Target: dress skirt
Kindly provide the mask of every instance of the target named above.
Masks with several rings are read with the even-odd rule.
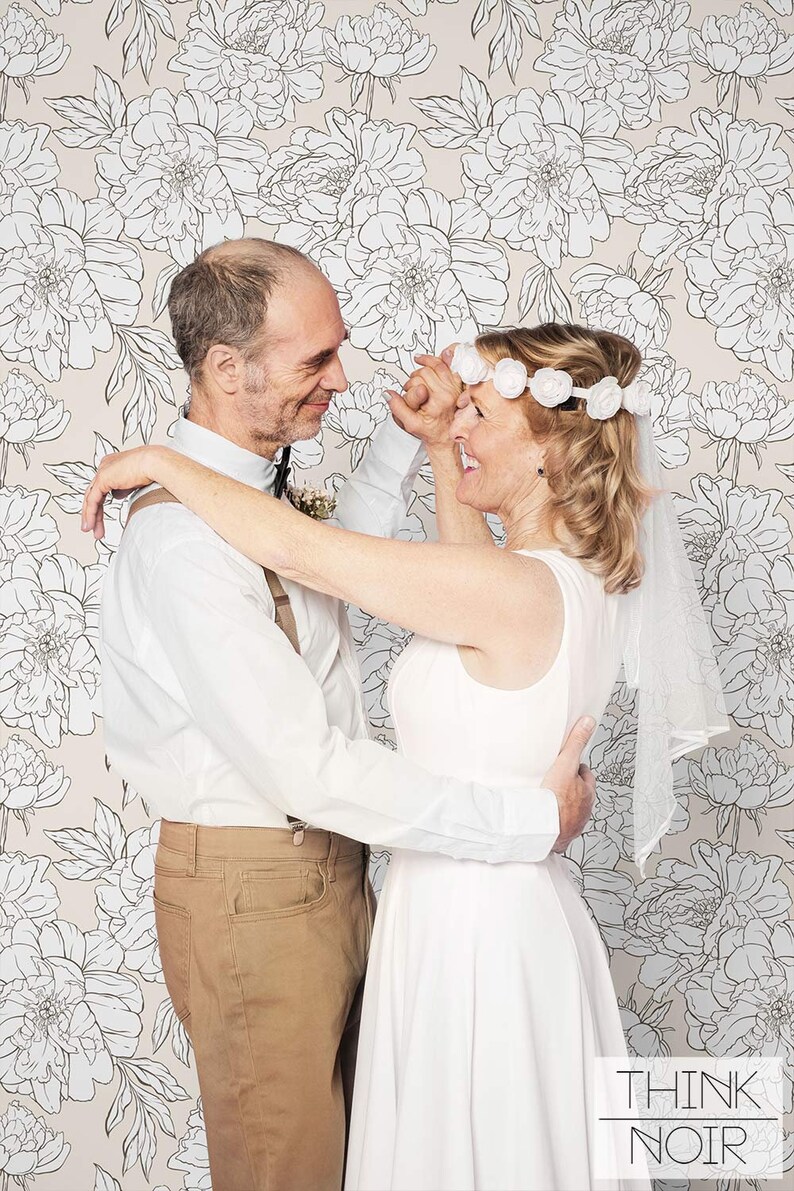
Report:
[[[626,1057],[626,1047],[605,946],[562,857],[552,852],[543,862],[495,864],[406,851],[393,853],[376,916],[361,1024],[345,1191],[650,1191],[646,1168],[633,1180],[595,1179],[592,1103],[596,1055]]]

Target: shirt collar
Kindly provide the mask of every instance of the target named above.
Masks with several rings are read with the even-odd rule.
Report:
[[[175,423],[170,444],[177,451],[214,470],[264,492],[273,493],[275,487],[276,465],[271,461],[241,447],[222,436],[180,415]]]

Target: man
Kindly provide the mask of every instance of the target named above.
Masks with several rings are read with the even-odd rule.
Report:
[[[579,754],[590,733],[574,733],[542,789],[496,790],[431,775],[369,739],[359,675],[344,609],[340,602],[285,581],[286,596],[273,578],[233,549],[183,506],[161,501],[162,493],[139,497],[105,582],[101,620],[106,744],[110,761],[162,819],[155,868],[156,925],[167,989],[193,1043],[204,1109],[213,1191],[340,1191],[345,1141],[345,1095],[351,1087],[360,994],[372,924],[373,901],[366,870],[369,843],[482,859],[539,861],[582,830],[592,804],[592,788],[578,777]],[[172,446],[218,470],[269,492],[274,486],[277,449],[316,434],[333,394],[348,386],[337,352],[347,335],[333,288],[311,262],[296,250],[262,240],[240,240],[209,248],[175,278],[168,303],[175,341],[191,382],[190,414],[177,422]],[[389,535],[399,531],[423,452],[420,442],[388,420],[374,434],[370,451],[338,496],[338,523],[361,532]]]

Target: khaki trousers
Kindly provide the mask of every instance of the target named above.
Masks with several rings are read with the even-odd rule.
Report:
[[[213,1191],[341,1191],[363,981],[376,901],[367,875],[368,849],[358,842],[323,830],[307,829],[302,837],[287,829],[202,826],[162,820],[155,862],[154,898],[157,936],[167,991],[193,1045],[205,1120]]]

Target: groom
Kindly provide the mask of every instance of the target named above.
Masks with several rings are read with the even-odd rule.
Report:
[[[592,775],[579,776],[579,755],[590,734],[586,722],[576,726],[542,788],[496,789],[432,775],[371,740],[345,608],[334,599],[278,579],[238,553],[186,509],[155,492],[138,496],[105,582],[100,626],[106,746],[110,762],[139,792],[161,823],[155,863],[155,918],[162,965],[173,1007],[192,1040],[204,1110],[213,1191],[339,1191],[343,1174],[346,1110],[354,1065],[361,990],[375,904],[367,874],[368,845],[432,851],[489,861],[539,861],[583,831],[593,800]],[[181,452],[264,491],[274,491],[278,448],[315,436],[333,395],[349,386],[337,353],[347,336],[334,290],[319,270],[297,250],[265,240],[244,239],[209,248],[175,278],[168,303],[175,341],[191,383],[190,413],[177,421],[172,445]],[[336,518],[348,529],[389,536],[400,530],[424,447],[389,418],[374,433],[369,452],[338,496]]]

